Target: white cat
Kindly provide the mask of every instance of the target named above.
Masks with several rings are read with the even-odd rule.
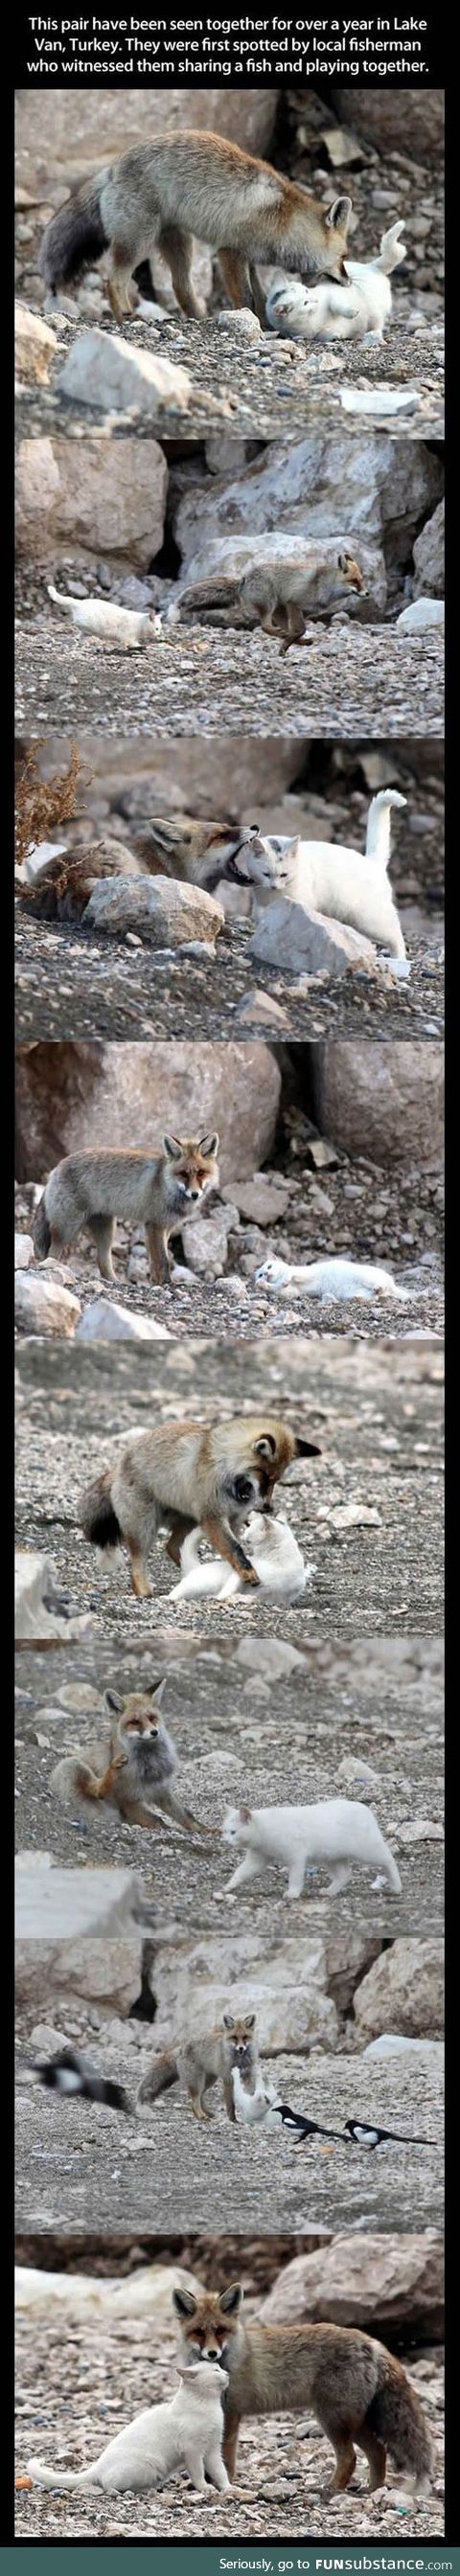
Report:
[[[271,1290],[296,1293],[303,1289],[309,1294],[321,1296],[328,1300],[343,1301],[355,1298],[371,1301],[377,1296],[407,1298],[410,1292],[398,1285],[384,1268],[338,1256],[329,1258],[325,1257],[309,1264],[290,1264],[277,1257],[267,1258],[256,1271],[256,1283]]]
[[[73,624],[107,640],[123,649],[135,649],[161,633],[161,620],[154,609],[145,612],[130,610],[118,604],[88,597],[80,598],[59,594],[52,584],[48,584],[48,593],[53,603],[72,618]]]
[[[268,2130],[277,2129],[280,2125],[281,2100],[274,2087],[263,2081],[260,2071],[255,2089],[251,2093],[243,2083],[239,2067],[235,2066],[232,2070],[232,2082],[234,2102],[238,2123],[263,2126]]]
[[[171,2473],[185,2468],[197,2493],[206,2493],[205,2475],[220,2492],[230,2488],[221,2450],[224,2422],[221,2402],[228,2384],[228,2374],[218,2364],[199,2362],[180,2368],[178,2389],[172,2399],[143,2411],[108,2443],[93,2465],[79,2472],[54,2471],[34,2458],[26,2466],[32,2481],[48,2489],[101,2487],[108,2493],[133,2489],[136,2493],[167,2481]]]
[[[379,1869],[380,1874],[374,1885],[386,1884],[397,1894],[401,1888],[399,1871],[372,1812],[363,1804],[343,1798],[334,1798],[303,1807],[278,1806],[252,1810],[245,1806],[227,1811],[222,1828],[222,1840],[243,1851],[244,1856],[227,1885],[225,1895],[263,1873],[267,1866],[274,1865],[288,1872],[287,1897],[296,1898],[302,1896],[305,1872],[309,1864],[331,1863],[332,1877],[324,1893],[336,1895],[349,1884],[352,1864]]]
[[[262,843],[246,844],[235,858],[233,874],[243,883],[252,885],[256,917],[269,899],[279,895],[354,927],[401,959],[406,957],[405,944],[388,876],[390,853],[390,816],[392,808],[404,808],[407,800],[398,790],[391,788],[380,791],[373,799],[368,812],[365,854],[347,845],[322,841],[268,837]]]
[[[282,1516],[266,1515],[254,1511],[249,1514],[244,1531],[244,1549],[256,1571],[261,1587],[270,1592],[271,1597],[291,1601],[303,1594],[307,1580],[316,1570],[314,1566],[305,1562],[289,1524]],[[235,1569],[226,1568],[222,1559],[200,1560],[200,1530],[188,1534],[181,1548],[181,1580],[172,1589],[170,1600],[213,1596],[221,1602],[247,1595],[246,1585]]]
[[[347,258],[344,264],[349,286],[337,285],[326,279],[308,289],[296,278],[275,278],[267,296],[266,318],[271,328],[293,337],[308,338],[318,335],[335,339],[350,339],[369,335],[379,341],[392,314],[391,272],[407,257],[407,250],[401,238],[405,222],[400,219],[382,236],[379,253],[373,260],[360,262]]]

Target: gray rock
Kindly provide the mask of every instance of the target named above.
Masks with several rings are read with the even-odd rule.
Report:
[[[94,887],[83,917],[85,925],[121,938],[131,929],[140,931],[144,940],[155,947],[180,947],[191,936],[195,935],[213,943],[225,920],[222,909],[206,890],[163,877],[149,879],[101,880]]]
[[[308,912],[302,904],[277,897],[266,908],[248,948],[249,957],[292,973],[302,970],[307,974],[326,973],[336,976],[347,971],[349,965],[376,964],[376,951],[372,942],[363,934],[315,911]]]
[[[66,1288],[52,1281],[20,1269],[16,1274],[15,1285],[15,1321],[17,1328],[27,1335],[72,1337],[81,1314],[81,1307],[78,1298]]]
[[[59,345],[54,332],[38,313],[32,312],[18,300],[15,304],[14,331],[15,367],[19,380],[23,383],[47,383],[51,360]]]
[[[14,1248],[15,1271],[23,1271],[27,1270],[34,1257],[34,1249],[32,1237],[27,1234],[15,1233]]]
[[[444,560],[445,504],[441,500],[430,518],[425,523],[414,543],[413,554],[415,569],[415,591],[417,596],[429,594],[439,599],[443,599],[445,570]]]
[[[77,1327],[76,1338],[82,1341],[102,1341],[125,1340],[139,1342],[163,1341],[170,1338],[167,1328],[153,1318],[139,1313],[134,1313],[108,1299],[98,1298],[86,1308]]]
[[[443,2027],[444,2003],[444,1966],[442,1941],[434,1937],[429,1939],[399,1938],[375,1961],[354,1995],[354,2018],[362,2035],[373,2037],[395,2029],[411,2037],[439,2037]]]
[[[430,597],[422,594],[412,601],[398,616],[396,620],[397,629],[406,632],[416,631],[435,626],[443,627],[445,622],[445,608],[443,600]]]
[[[173,364],[155,350],[147,350],[94,328],[75,340],[66,358],[59,380],[59,392],[65,397],[104,410],[133,410],[153,423],[163,408],[185,412],[189,409],[192,391],[190,376],[184,368]]]

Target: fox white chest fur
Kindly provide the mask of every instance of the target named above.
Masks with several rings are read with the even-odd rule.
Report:
[[[243,1807],[228,1811],[222,1827],[223,1840],[244,1854],[227,1887],[226,1894],[274,1865],[287,1874],[289,1897],[302,1895],[305,1872],[309,1866],[331,1865],[332,1875],[327,1893],[337,1893],[348,1884],[353,1864],[377,1869],[383,1882],[399,1893],[400,1881],[398,1869],[372,1812],[363,1804],[340,1797],[303,1807],[282,1806],[252,1810]]]
[[[214,2485],[224,2491],[230,2483],[221,2458],[223,2427],[222,2398],[228,2383],[228,2374],[217,2365],[203,2362],[184,2367],[180,2375],[180,2386],[172,2399],[143,2411],[107,2445],[93,2464],[81,2472],[53,2471],[37,2460],[29,2461],[28,2470],[34,2482],[49,2489],[101,2487],[107,2494],[131,2489],[138,2492],[164,2482],[169,2475],[182,2467],[188,2470],[194,2489],[205,2492],[205,2470]]]

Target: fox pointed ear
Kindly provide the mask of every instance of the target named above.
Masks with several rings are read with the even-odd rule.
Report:
[[[149,1689],[148,1696],[154,1703],[155,1709],[159,1708],[161,1704],[167,1685],[168,1676],[164,1676],[157,1685],[152,1685]]]
[[[105,1704],[111,1713],[122,1713],[124,1706],[124,1702],[123,1697],[113,1690],[107,1689],[105,1693]]]
[[[224,2011],[222,2016],[223,2026],[227,2029],[232,2029],[234,2025],[234,2017],[231,2011]]]
[[[197,2301],[194,2294],[185,2289],[177,2288],[173,2288],[173,2305],[175,2310],[179,2317],[190,2317],[195,2314],[197,2306]]]
[[[217,1130],[213,1135],[199,1138],[198,1142],[200,1151],[207,1156],[213,1158],[217,1154],[219,1143],[219,1136]]]
[[[332,204],[326,213],[325,220],[327,227],[347,232],[352,210],[352,200],[347,196],[339,196]]]
[[[182,1153],[182,1147],[180,1139],[165,1135],[163,1138],[163,1149],[167,1158],[173,1161],[177,1159]]]
[[[249,2030],[255,2027],[256,2016],[254,2012],[244,2015],[244,2027]]]
[[[295,1437],[295,1452],[297,1457],[306,1456],[319,1456],[322,1454],[319,1446],[310,1442],[299,1436]]]
[[[219,2304],[221,2311],[225,2314],[235,2314],[240,2308],[243,2301],[243,2291],[240,2283],[234,2283],[227,2289],[220,2294]]]

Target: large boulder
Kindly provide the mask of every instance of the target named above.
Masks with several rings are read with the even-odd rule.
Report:
[[[102,879],[95,885],[83,917],[85,926],[118,938],[124,938],[128,931],[141,935],[142,939],[157,949],[175,949],[190,941],[208,942],[211,955],[216,936],[225,923],[221,905],[202,888],[161,876],[145,880]]]
[[[355,1992],[353,2002],[355,2022],[363,2039],[373,2038],[384,2032],[438,2038],[442,2035],[444,2020],[444,1957],[442,1940],[435,1937],[425,1938],[399,1938],[375,1960]]]
[[[219,1133],[219,1170],[224,1184],[250,1176],[273,1147],[280,1099],[281,1073],[272,1050],[262,1042],[202,1042],[199,1037],[194,1043],[181,1040],[83,1046],[69,1042],[19,1049],[17,1059],[17,1122],[22,1178],[25,1182],[44,1176],[61,1157],[73,1151],[136,1145],[149,1153],[161,1152],[164,1133]]]
[[[405,152],[418,163],[429,163],[437,171],[443,158],[444,140],[444,96],[442,88],[422,88],[418,85],[404,85],[404,133],[401,127],[401,112],[402,102],[400,89],[390,81],[372,93],[365,82],[362,88],[346,83],[332,88],[331,97],[333,106],[341,125],[347,126],[373,150],[382,155],[384,166],[387,154]]]
[[[136,80],[129,95],[129,84],[114,81],[107,84],[78,82],[74,88],[51,83],[49,92],[42,88],[39,119],[31,92],[22,90],[17,93],[18,182],[23,182],[29,197],[48,197],[52,187],[58,204],[71,183],[78,185],[84,177],[140,143],[152,145],[157,137],[164,138],[166,117],[169,135],[179,134],[190,126],[222,134],[252,153],[265,155],[272,139],[278,96],[275,87],[258,82],[234,90],[226,85],[196,84],[191,105],[190,89],[168,88],[167,98],[148,82],[144,91]]]
[[[387,563],[407,562],[408,536],[412,526],[415,537],[425,516],[432,511],[443,493],[443,461],[423,444],[363,428],[358,448],[345,427],[328,440],[317,431],[287,445],[273,442],[232,478],[206,480],[197,470],[181,490],[174,512],[174,529],[187,579],[202,579],[217,563],[222,570],[231,568],[235,541],[242,537],[250,540],[251,560],[256,536],[291,532],[295,547],[313,538],[353,540],[353,550],[384,547]]]
[[[416,596],[428,593],[432,596],[441,600],[444,596],[445,572],[444,547],[445,529],[445,505],[443,500],[437,506],[433,514],[425,523],[414,543],[413,554],[415,569],[414,589]]]
[[[99,555],[110,559],[113,569],[147,570],[163,543],[168,475],[164,453],[155,439],[127,436],[111,442],[109,471],[107,445],[102,437],[88,431],[80,444],[59,435],[21,439],[18,456],[16,498],[16,529],[18,553],[36,562],[56,561],[70,551],[74,558]]]
[[[433,2228],[419,2234],[365,2232],[336,2235],[316,2252],[298,2256],[285,2266],[258,2311],[263,2324],[330,2322],[345,2326],[355,2326],[385,2339],[408,2327],[417,2338],[434,2342],[442,2338],[444,2303],[443,2239]]]
[[[91,2321],[159,2317],[169,2326],[172,2314],[174,2289],[186,2289],[199,2296],[204,2285],[191,2272],[178,2265],[148,2264],[132,2273],[114,2277],[65,2271],[60,2273],[30,2266],[17,2266],[15,2272],[15,2303],[18,2314],[42,2313],[57,2321],[57,2312],[65,2310],[65,2324]]]
[[[72,1338],[81,1313],[80,1301],[71,1291],[57,1282],[20,1269],[15,1278],[15,1323],[18,1330],[28,1336]]]
[[[202,534],[199,549],[187,568],[187,585],[180,595],[186,603],[188,584],[214,574],[240,579],[248,573],[272,572],[282,580],[287,569],[292,568],[297,576],[302,576],[302,604],[308,616],[310,596],[314,595],[314,615],[323,605],[325,613],[330,605],[330,572],[337,567],[337,539],[328,529],[322,537],[305,532],[297,523],[294,535],[284,526],[255,537],[236,533],[209,536],[203,549]],[[385,608],[387,593],[384,558],[380,547],[359,542],[359,563],[366,584],[365,607],[367,613]],[[344,614],[355,613],[360,606],[361,595],[343,588]],[[251,622],[251,613],[241,609],[242,623]],[[339,598],[337,609],[343,604]]]
[[[433,1042],[423,1047],[412,1041],[394,1041],[383,1047],[372,1039],[365,1042],[340,1040],[320,1041],[312,1053],[314,1109],[321,1130],[350,1155],[362,1156],[379,1164],[427,1167],[442,1160],[444,1139],[444,1070],[442,1045]]]

